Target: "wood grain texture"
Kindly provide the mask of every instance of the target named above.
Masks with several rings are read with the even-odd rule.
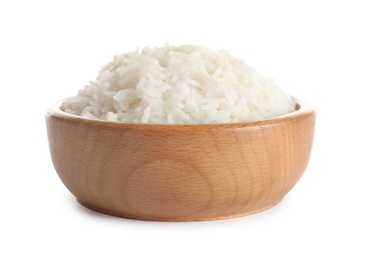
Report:
[[[191,221],[221,219],[246,215],[262,211],[276,205],[292,189],[304,172],[310,157],[315,125],[315,112],[309,105],[298,100],[298,109],[293,113],[277,118],[259,122],[209,125],[157,125],[107,122],[99,120],[92,120],[66,114],[59,109],[61,101],[50,108],[46,115],[46,122],[51,156],[55,169],[64,184],[85,207],[111,215],[135,219],[163,221]]]

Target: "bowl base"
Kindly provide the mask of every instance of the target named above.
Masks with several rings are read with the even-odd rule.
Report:
[[[228,219],[237,218],[259,213],[270,209],[275,206],[282,201],[283,197],[273,203],[267,205],[263,207],[250,211],[239,212],[234,214],[230,214],[214,216],[209,217],[209,216],[202,217],[198,217],[193,215],[188,216],[171,218],[171,217],[168,218],[148,216],[142,214],[140,215],[131,215],[126,213],[111,211],[113,210],[102,209],[99,207],[89,204],[91,203],[86,203],[78,199],[77,198],[78,203],[87,208],[93,211],[111,216],[129,219],[145,221],[168,222],[187,222],[206,221],[221,220]]]

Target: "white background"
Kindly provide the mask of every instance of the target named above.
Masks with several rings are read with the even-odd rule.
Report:
[[[365,82],[365,8],[360,1],[229,1],[164,1],[160,0],[100,1],[0,1],[0,75],[1,79],[0,192],[0,259],[332,259],[365,259],[365,191],[364,112],[363,97]],[[201,44],[215,50],[228,49],[231,55],[244,59],[264,75],[273,78],[286,92],[311,102],[317,110],[317,126],[311,161],[302,179],[279,205],[263,213],[229,220],[186,223],[163,223],[128,220],[95,213],[80,206],[59,180],[50,159],[44,117],[47,107],[56,100],[73,95],[90,80],[94,80],[101,66],[110,61],[114,54],[132,51],[137,47],[162,45],[166,42],[173,44]]]

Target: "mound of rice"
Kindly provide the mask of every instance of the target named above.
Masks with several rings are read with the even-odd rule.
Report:
[[[233,58],[225,51],[213,51],[205,47],[187,45],[179,46],[165,45],[164,47],[146,48],[125,54],[115,55],[113,61],[105,65],[100,72],[95,82],[91,82],[78,92],[77,96],[68,98],[61,108],[68,113],[90,118],[114,121],[159,124],[205,124],[238,122],[262,120],[279,116],[295,111],[295,102],[269,79],[262,76],[242,60]]]

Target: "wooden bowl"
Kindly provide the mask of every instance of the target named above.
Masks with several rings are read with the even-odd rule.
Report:
[[[61,100],[47,111],[46,120],[51,157],[56,171],[64,184],[82,205],[99,212],[126,218],[161,221],[189,221],[221,219],[242,216],[263,211],[277,204],[293,188],[304,172],[310,157],[315,125],[315,112],[309,105],[297,99],[297,110],[287,115],[263,121],[244,123],[197,125],[160,125],[133,123],[120,123],[88,119],[68,114],[60,110]]]

